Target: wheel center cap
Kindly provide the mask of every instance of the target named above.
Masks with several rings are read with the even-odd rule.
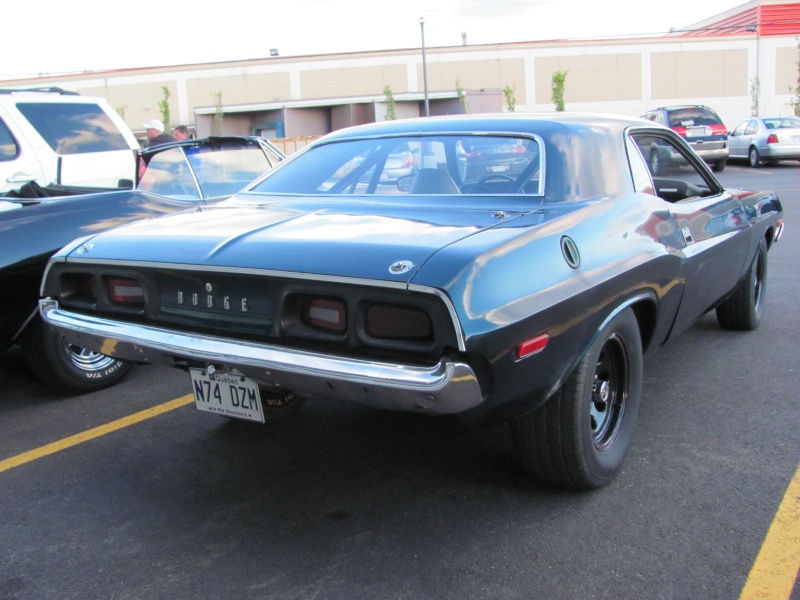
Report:
[[[595,392],[596,402],[607,403],[610,395],[610,387],[608,381],[599,381],[595,383]]]

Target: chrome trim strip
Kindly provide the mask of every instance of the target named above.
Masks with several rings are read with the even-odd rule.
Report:
[[[140,362],[173,364],[174,360],[188,360],[236,371],[257,381],[262,385],[291,390],[301,396],[342,399],[374,407],[437,414],[459,413],[482,404],[483,398],[476,375],[468,364],[444,358],[433,366],[418,366],[340,357],[264,344],[168,330],[145,325],[112,321],[107,319],[65,311],[52,299],[40,300],[40,312],[44,320],[62,334],[67,341],[90,350],[118,358]]]
[[[222,265],[209,265],[129,260],[117,260],[97,258],[79,258],[70,256],[67,260],[59,259],[57,260],[71,264],[82,264],[104,266],[114,266],[128,268],[167,269],[189,271],[217,272],[225,274],[251,275],[308,281],[328,282],[337,284],[360,285],[405,290],[408,286],[406,282],[400,282],[338,276],[331,276],[305,273],[252,268],[237,267]],[[52,258],[50,262],[56,262]]]

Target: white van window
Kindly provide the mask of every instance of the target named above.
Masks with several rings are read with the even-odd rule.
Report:
[[[19,148],[9,129],[4,122],[0,118],[0,161],[8,161],[16,158],[19,152]]]
[[[60,103],[20,102],[15,105],[51,148],[59,155],[125,150],[131,149],[120,131],[99,105],[88,103]]]

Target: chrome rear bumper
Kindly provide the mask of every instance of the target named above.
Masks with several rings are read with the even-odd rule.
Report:
[[[443,358],[434,366],[408,365],[341,357],[257,343],[169,330],[146,325],[121,322],[62,310],[54,299],[44,299],[39,302],[41,317],[69,342],[96,352],[135,362],[175,364],[176,360],[190,361],[236,371],[266,386],[290,390],[301,396],[341,399],[378,408],[444,414],[460,413],[478,405],[484,400],[476,376],[468,364]]]

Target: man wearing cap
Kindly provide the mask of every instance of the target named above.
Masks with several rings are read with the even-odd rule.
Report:
[[[174,141],[176,139],[170,134],[164,133],[165,128],[163,123],[155,118],[142,125],[146,129],[146,133],[148,140],[146,143],[146,147],[151,147],[156,145]]]

